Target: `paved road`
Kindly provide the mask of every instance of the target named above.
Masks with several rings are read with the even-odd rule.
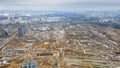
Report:
[[[0,43],[0,49],[1,49],[8,43],[16,36],[17,32],[17,30],[15,30],[15,31],[10,37],[3,39]]]

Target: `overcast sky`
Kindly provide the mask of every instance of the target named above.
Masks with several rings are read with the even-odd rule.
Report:
[[[119,10],[120,8],[120,0],[0,0],[0,9],[18,9],[16,10],[20,9],[24,9],[39,10],[70,10],[74,11],[87,10]]]

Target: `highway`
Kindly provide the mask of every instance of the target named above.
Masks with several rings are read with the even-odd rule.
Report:
[[[8,43],[15,37],[17,33],[17,28],[10,37],[3,39],[0,43],[0,49],[1,49]]]

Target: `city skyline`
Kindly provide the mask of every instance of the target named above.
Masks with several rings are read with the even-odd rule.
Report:
[[[115,1],[111,0],[42,0],[44,1],[40,0],[23,0],[25,1],[21,0],[1,0],[0,3],[0,9],[15,10],[58,10],[67,11],[65,10],[69,11],[73,11],[88,10],[119,10],[120,4],[120,0],[113,0]]]

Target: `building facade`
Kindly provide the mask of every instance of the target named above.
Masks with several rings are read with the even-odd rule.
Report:
[[[36,60],[33,60],[30,59],[23,61],[22,66],[22,68],[38,68],[38,64]]]

